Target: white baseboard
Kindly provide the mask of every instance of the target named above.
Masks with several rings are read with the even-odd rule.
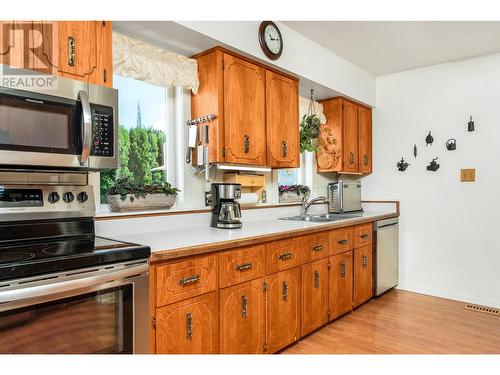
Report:
[[[411,286],[401,284],[397,286],[397,289],[428,295],[452,300],[459,301],[466,303],[470,303],[482,305],[490,307],[500,308],[500,301],[488,300],[465,295],[458,295],[444,291],[439,291],[430,289]]]

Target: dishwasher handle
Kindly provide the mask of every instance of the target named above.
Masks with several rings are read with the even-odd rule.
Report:
[[[399,220],[396,216],[396,218],[384,219],[385,220],[376,221],[374,224],[374,229],[373,229],[375,232],[383,229],[384,228],[395,226],[398,226],[399,222]]]

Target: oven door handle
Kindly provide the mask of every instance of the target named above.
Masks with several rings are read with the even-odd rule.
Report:
[[[90,150],[92,139],[92,117],[90,105],[87,92],[84,90],[80,90],[78,94],[78,99],[80,100],[82,107],[82,152],[80,158],[80,165],[84,166],[88,160],[90,154]]]
[[[18,288],[10,290],[0,291],[0,311],[4,310],[2,304],[9,304],[16,301],[36,299],[42,301],[47,301],[47,297],[61,294],[66,295],[79,290],[86,289],[95,289],[96,286],[102,285],[106,288],[113,287],[112,281],[120,281],[124,279],[143,274],[148,272],[149,267],[146,263],[141,265],[136,265],[132,267],[119,270],[114,270],[99,274],[99,273],[86,277],[82,277],[75,279],[59,281],[55,280],[49,284],[40,285],[29,287]]]

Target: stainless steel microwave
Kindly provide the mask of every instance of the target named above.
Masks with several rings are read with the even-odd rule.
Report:
[[[118,93],[116,89],[104,87],[66,78],[57,77],[57,82],[52,88],[39,88],[33,90],[8,87],[9,80],[0,79],[0,168],[50,168],[96,170],[114,168],[118,168]],[[24,74],[40,76],[40,73],[24,71]]]

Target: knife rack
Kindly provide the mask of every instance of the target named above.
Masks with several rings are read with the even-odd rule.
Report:
[[[207,116],[203,116],[195,119],[189,120],[185,123],[189,126],[190,125],[197,125],[208,122],[212,121],[218,117],[214,114],[211,114]]]
[[[196,126],[196,147],[192,148],[188,145],[186,162],[192,163],[194,174],[199,174],[204,172],[206,181],[209,181],[209,170],[212,165],[209,161],[210,157],[209,152],[209,139],[208,135],[209,131],[208,129],[209,123],[218,117],[214,114],[209,115],[186,121],[186,125],[191,126]],[[201,165],[198,160],[199,147],[203,148],[202,161]]]

